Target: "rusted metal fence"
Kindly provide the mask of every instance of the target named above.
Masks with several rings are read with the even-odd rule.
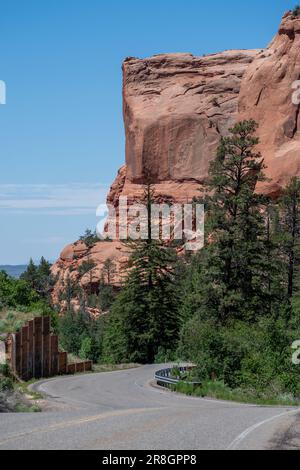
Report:
[[[49,316],[42,317],[36,317],[25,324],[18,332],[8,335],[6,339],[6,355],[7,361],[13,373],[23,380],[29,380],[33,378],[51,377],[56,375],[88,371],[92,369],[92,361],[85,361],[78,363],[72,363],[68,364],[67,353],[59,351],[58,344],[58,336],[51,333],[51,321]]]

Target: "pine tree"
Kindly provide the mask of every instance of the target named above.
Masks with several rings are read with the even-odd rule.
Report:
[[[51,273],[51,263],[50,263],[43,257],[42,257],[39,265],[37,268],[37,273],[36,290],[42,299],[46,300],[50,300],[50,295],[54,285],[54,279]]]
[[[96,266],[96,264],[93,260],[93,259],[89,257],[88,259],[82,262],[78,269],[78,273],[82,276],[83,276],[88,273],[89,275],[89,282],[88,289],[87,293],[88,297],[91,297],[93,293],[93,270]]]
[[[54,284],[54,280],[51,274],[51,264],[42,257],[38,266],[37,267],[31,258],[26,270],[20,277],[22,280],[26,281],[31,288],[36,291],[40,298],[44,300],[49,300],[51,291]]]
[[[147,220],[148,236],[146,240],[130,240],[124,243],[130,254],[130,270],[123,289],[117,298],[111,309],[108,331],[106,337],[106,352],[115,361],[126,360],[142,362],[153,362],[159,348],[169,349],[176,344],[180,322],[178,311],[178,301],[174,274],[174,270],[177,259],[175,251],[160,240],[152,238],[151,211],[154,200],[154,192],[150,183],[145,188],[143,203],[147,209]]]
[[[116,266],[114,262],[111,258],[107,258],[104,263],[103,265],[102,272],[103,279],[104,281],[107,285],[111,285],[113,280],[113,278],[116,272]]]
[[[40,262],[38,268],[38,272],[39,276],[50,276],[51,274],[51,263],[50,263],[42,256],[40,260]]]
[[[101,278],[99,284],[99,293],[98,298],[99,306],[102,311],[108,311],[110,308],[115,298],[115,290],[113,284],[114,277],[116,273],[116,267],[115,263],[111,258],[107,258],[104,263],[101,274]]]
[[[265,313],[270,313],[270,274],[272,270],[270,255],[271,244],[266,221],[266,213],[270,200],[254,191],[258,181],[265,181],[263,158],[260,154],[255,152],[255,148],[259,141],[255,136],[257,125],[254,120],[238,122],[230,131],[231,135],[222,139],[218,151],[216,160],[212,162],[206,187],[208,194],[204,199],[207,215],[207,237],[211,240],[206,250],[206,254],[202,271],[202,287],[203,303],[202,308],[204,315],[214,314],[217,320],[224,323],[233,318],[245,318],[252,320]]]
[[[280,199],[280,221],[281,243],[283,253],[286,259],[287,269],[287,294],[288,298],[292,298],[295,287],[295,281],[300,259],[300,179],[296,177],[293,177],[285,189],[281,198]]]
[[[72,280],[69,274],[68,274],[66,278],[67,279],[63,281],[63,288],[61,292],[60,293],[60,301],[66,301],[67,309],[67,311],[72,311],[72,301],[80,292],[79,286]]]
[[[60,318],[59,325],[59,329],[60,341],[63,348],[67,351],[71,353],[78,354],[80,350],[84,338],[89,337],[89,319],[86,313],[82,311],[75,313],[71,308]]]
[[[108,311],[113,303],[115,298],[115,293],[114,289],[112,285],[105,282],[104,277],[101,277],[101,279],[99,283],[99,289],[98,302],[99,306],[102,311]]]
[[[90,248],[96,244],[99,240],[99,239],[97,234],[95,230],[94,232],[89,229],[86,229],[85,234],[81,236],[80,235],[79,240],[86,244],[87,247]]]
[[[38,275],[38,271],[37,267],[34,263],[32,259],[31,257],[29,263],[25,272],[21,274],[20,279],[22,279],[26,281],[32,289],[36,289],[37,279]]]

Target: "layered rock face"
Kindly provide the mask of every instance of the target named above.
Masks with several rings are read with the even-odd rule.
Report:
[[[52,300],[55,305],[59,305],[62,311],[66,308],[67,304],[66,300],[61,296],[69,279],[73,284],[79,286],[88,293],[98,293],[100,280],[104,274],[103,271],[104,262],[109,258],[114,264],[115,269],[111,277],[111,282],[117,286],[120,282],[120,277],[127,263],[127,255],[123,249],[121,243],[117,241],[100,241],[91,247],[86,246],[84,242],[77,242],[64,248],[59,259],[52,267],[52,274],[56,279],[56,283],[52,295]],[[81,276],[79,269],[82,263],[92,260],[96,266],[90,271]],[[75,310],[80,307],[79,299],[75,297],[72,302]],[[90,308],[90,313],[95,315],[99,314],[99,310]]]
[[[188,202],[197,194],[201,183],[207,175],[210,161],[214,158],[220,139],[237,120],[253,118],[259,125],[260,150],[268,167],[267,174],[273,180],[258,188],[265,192],[277,194],[291,176],[300,175],[300,128],[299,105],[292,103],[293,83],[300,78],[300,18],[294,18],[290,12],[284,16],[278,33],[266,50],[235,50],[198,58],[190,54],[164,54],[145,59],[127,58],[123,64],[123,106],[126,141],[126,165],[121,168],[106,200],[117,208],[120,195],[127,196],[130,203],[139,199],[143,191],[143,184],[149,177],[154,184],[157,197],[162,202]],[[97,264],[92,273],[92,284],[98,285],[104,260],[110,257],[116,261],[118,273],[126,264],[126,255],[119,241],[109,242],[100,241],[92,249],[77,243],[66,248],[53,268],[58,279],[54,292],[54,299],[58,299],[64,281],[69,275],[85,289],[90,283],[90,275],[78,276],[78,268],[84,260],[93,259]]]
[[[252,118],[259,124],[258,135],[260,139],[259,149],[264,157],[267,168],[266,173],[273,180],[264,186],[262,190],[277,194],[292,176],[300,175],[300,126],[299,105],[293,103],[292,97],[296,90],[292,88],[293,83],[300,79],[300,17],[294,18],[291,13],[285,13],[277,35],[266,50],[259,54],[248,68],[243,78],[239,99],[239,119],[247,119]]]
[[[125,189],[127,195],[135,188],[126,185],[143,183],[147,174],[155,184],[161,185],[160,190],[164,190],[164,183],[168,182],[167,193],[178,198],[186,194],[186,189],[203,180],[207,173],[210,160],[214,156],[221,136],[227,134],[229,128],[237,118],[239,92],[243,75],[259,51],[242,51],[236,50],[203,57],[196,57],[190,54],[171,54],[159,55],[145,59],[127,58],[123,65],[123,105],[126,142],[126,164],[127,170]],[[181,186],[185,181],[190,185]]]

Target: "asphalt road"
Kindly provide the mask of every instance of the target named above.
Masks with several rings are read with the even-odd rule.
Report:
[[[289,448],[289,442],[293,437],[288,434],[292,428],[299,426],[300,409],[285,407],[265,407],[189,397],[150,386],[154,373],[160,366],[151,365],[129,370],[107,373],[79,375],[52,379],[38,383],[34,388],[48,395],[53,410],[39,413],[9,413],[0,415],[0,449],[133,449],[157,450],[206,449],[267,449],[280,447]],[[298,439],[292,441],[292,448],[297,447]]]

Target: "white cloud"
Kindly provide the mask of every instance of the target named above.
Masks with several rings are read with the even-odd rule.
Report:
[[[101,204],[105,203],[106,197],[109,187],[105,185],[97,184],[91,184],[74,183],[70,184],[60,184],[56,185],[44,184],[0,184],[0,213],[26,214],[47,215],[72,215],[95,214],[97,207]]]

